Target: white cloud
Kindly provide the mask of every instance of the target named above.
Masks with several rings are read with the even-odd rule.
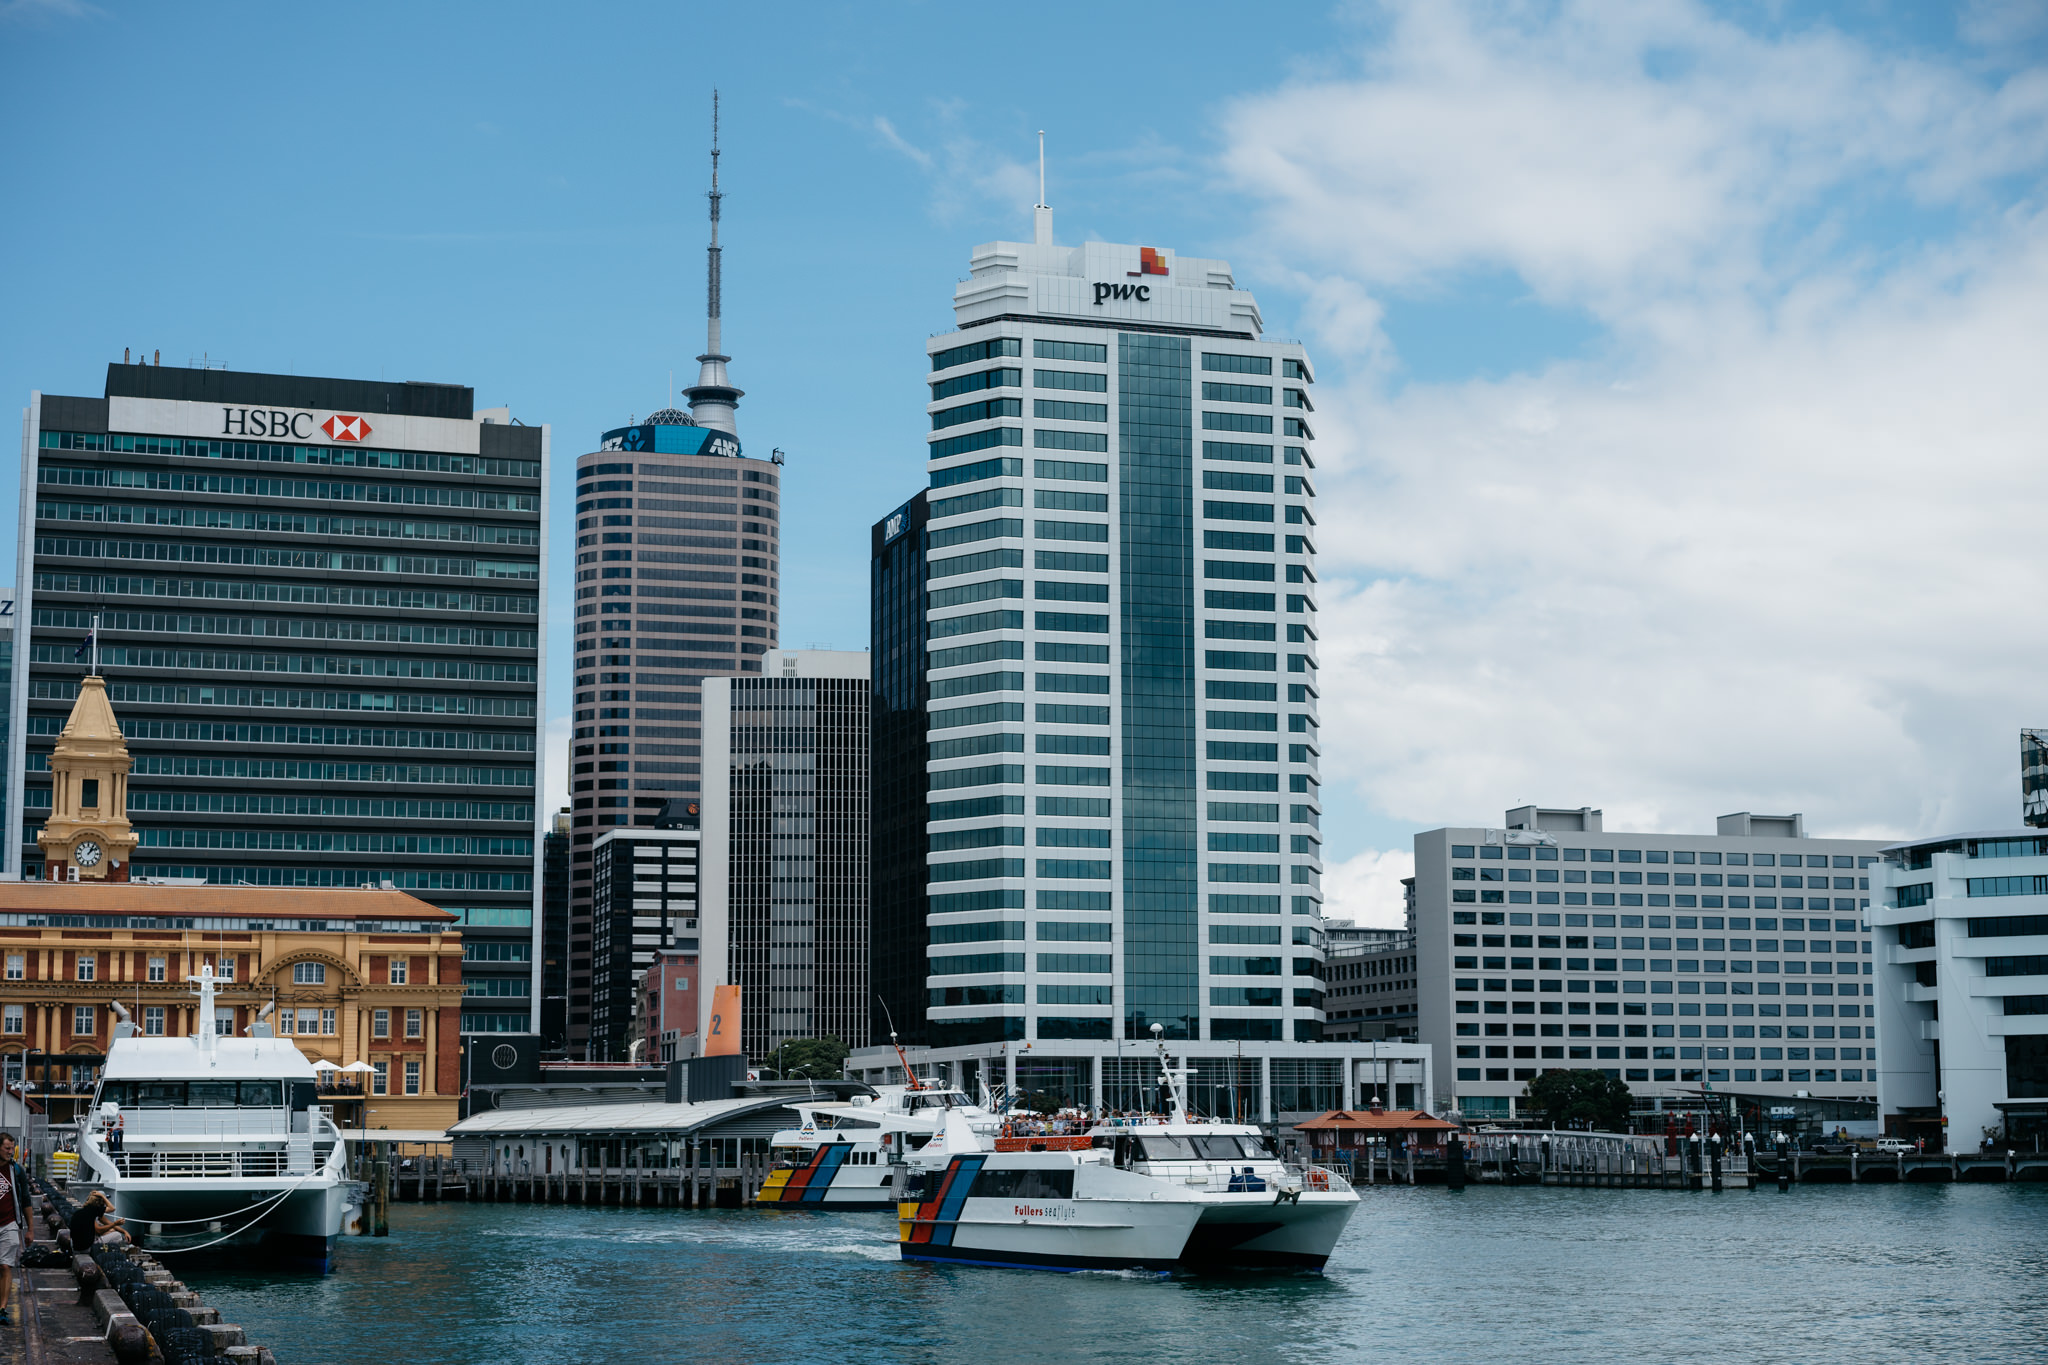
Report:
[[[543,809],[552,811],[569,804],[570,745],[572,722],[568,715],[552,718],[547,722],[544,743],[544,759],[539,790]]]
[[[1414,861],[1411,849],[1367,850],[1342,861],[1327,864],[1324,875],[1325,915],[1330,918],[1351,920],[1364,927],[1405,927],[1405,895],[1401,880],[1414,874]]]
[[[1998,77],[1877,51],[1823,28],[1761,38],[1682,3],[1524,7],[1402,6],[1356,77],[1288,87],[1233,110],[1225,165],[1267,204],[1263,247],[1317,281],[1303,323],[1339,357],[1318,386],[1326,771],[1388,817],[1417,823],[1488,822],[1520,803],[1604,806],[1610,828],[1710,829],[1716,813],[1803,811],[1815,832],[1897,834],[2017,824],[2016,730],[2048,721],[2048,642],[2029,622],[2047,580],[2035,510],[2047,502],[2048,226],[2038,208],[2047,84],[2038,70]],[[1377,357],[1402,341],[1377,302],[1391,290],[1453,287],[1462,271],[1512,271],[1552,304],[1597,315],[1610,331],[1601,356],[1497,379],[1387,387]],[[1382,854],[1335,865],[1331,887],[1386,905]],[[1900,204],[1943,224],[1938,231],[1898,228]]]

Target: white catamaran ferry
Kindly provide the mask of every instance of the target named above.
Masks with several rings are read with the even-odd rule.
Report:
[[[190,1038],[124,1037],[111,1044],[95,1104],[79,1143],[87,1179],[106,1190],[139,1244],[164,1251],[259,1248],[266,1264],[288,1263],[328,1271],[335,1241],[361,1189],[347,1174],[346,1142],[328,1112],[316,1103],[316,1072],[291,1041],[273,1036],[223,1037],[207,1029]],[[214,977],[210,964],[196,977],[199,1021],[213,1020]]]

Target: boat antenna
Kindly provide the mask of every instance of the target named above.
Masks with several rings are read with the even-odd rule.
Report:
[[[1170,1059],[1163,1037],[1163,1025],[1155,1022],[1151,1027],[1159,1059],[1161,1071],[1161,1084],[1168,1092],[1171,1102],[1169,1120],[1176,1123],[1188,1123],[1189,1119],[1183,1085],[1187,1070],[1184,1066],[1177,1070],[1171,1066]]]
[[[199,998],[197,1044],[201,1054],[213,1054],[216,1047],[216,1031],[214,1025],[214,972],[211,962],[202,961],[199,973],[186,979],[196,984]]]
[[[893,1025],[893,1018],[884,999],[877,994],[876,999],[877,1003],[882,1009],[889,1027],[889,1036],[905,1075],[908,1090],[915,1091],[927,1088],[913,1071],[907,1057],[898,1041],[898,1036]]]

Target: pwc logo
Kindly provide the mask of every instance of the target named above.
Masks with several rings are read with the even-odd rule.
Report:
[[[358,442],[370,435],[372,429],[366,419],[359,416],[336,414],[320,425],[332,440],[344,442]]]
[[[1169,274],[1167,264],[1156,248],[1140,247],[1140,270],[1126,273],[1134,278],[1143,275],[1154,275],[1165,276]]]

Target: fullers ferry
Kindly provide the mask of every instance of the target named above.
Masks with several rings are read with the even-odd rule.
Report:
[[[918,1077],[904,1058],[906,1084],[847,1099],[823,1096],[790,1104],[800,1117],[800,1126],[778,1131],[770,1141],[774,1165],[756,1198],[756,1203],[841,1211],[890,1209],[897,1203],[897,1178],[904,1173],[908,1154],[940,1134],[949,1113],[960,1113],[974,1130],[993,1134],[1001,1120],[962,1091]]]
[[[111,1045],[94,1105],[79,1142],[85,1179],[105,1189],[137,1242],[156,1251],[259,1250],[265,1264],[291,1264],[325,1272],[331,1269],[334,1243],[361,1188],[348,1177],[346,1143],[328,1112],[316,1103],[316,1072],[290,1040],[269,1036],[223,1037],[204,1029],[191,1038],[119,1037]],[[214,977],[210,964],[196,978],[199,1021],[213,1020]]]

